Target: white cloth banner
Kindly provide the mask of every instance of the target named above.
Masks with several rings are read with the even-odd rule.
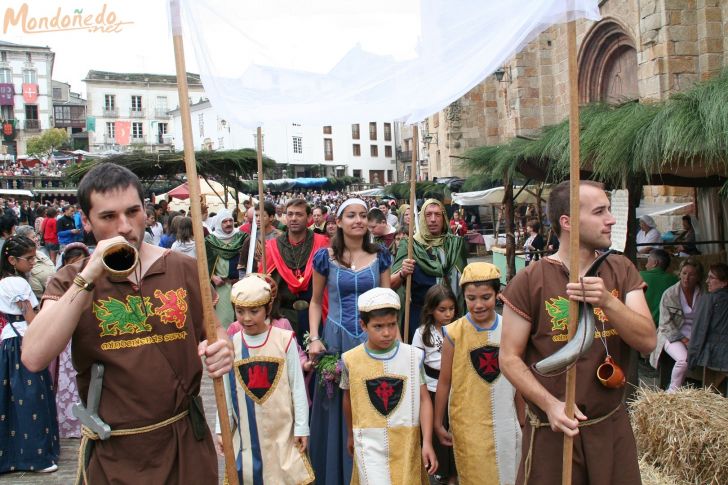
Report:
[[[346,123],[361,119],[419,121],[459,98],[494,71],[550,25],[578,18],[599,20],[598,0],[295,0],[181,0],[182,24],[187,46],[194,47],[206,93],[215,109],[228,120],[247,128],[275,122],[326,123]],[[176,19],[172,19],[173,32],[180,27]]]

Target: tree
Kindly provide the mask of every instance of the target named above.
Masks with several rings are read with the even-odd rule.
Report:
[[[27,143],[27,150],[28,154],[38,157],[49,158],[55,149],[65,144],[69,141],[69,137],[66,131],[60,128],[53,128],[46,131],[39,136],[30,138]]]

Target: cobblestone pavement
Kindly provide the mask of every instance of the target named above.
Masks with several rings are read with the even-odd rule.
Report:
[[[26,484],[43,485],[71,485],[75,484],[79,439],[61,439],[61,453],[58,472],[48,474],[43,474],[24,472],[0,475],[0,484],[5,485]],[[214,430],[216,409],[212,380],[205,376],[202,381],[201,392],[204,401],[205,411],[210,428]],[[219,456],[219,474],[222,478],[224,471],[224,460]]]

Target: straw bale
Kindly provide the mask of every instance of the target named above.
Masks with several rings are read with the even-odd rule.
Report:
[[[637,445],[644,462],[654,465],[662,473],[691,484],[728,485],[728,401],[719,395],[704,389],[682,388],[677,392],[669,394],[659,390],[640,388],[630,406],[630,412]]]
[[[678,480],[673,477],[668,476],[651,464],[643,457],[640,461],[639,464],[642,482],[642,485],[684,485],[685,482]]]

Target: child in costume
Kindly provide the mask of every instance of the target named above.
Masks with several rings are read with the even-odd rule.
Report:
[[[23,236],[14,235],[6,240],[0,253],[0,474],[19,471],[48,472],[56,471],[60,451],[54,391],[49,371],[30,372],[21,361],[21,353],[23,338],[36,313],[34,309],[39,304],[26,277],[35,263],[36,247],[35,242]]]
[[[441,365],[441,357],[443,342],[443,328],[452,322],[457,308],[457,299],[449,287],[442,285],[435,285],[428,290],[425,296],[422,312],[422,324],[415,332],[411,345],[424,351],[424,368],[427,387],[434,407],[436,391]],[[452,446],[443,446],[436,438],[432,443],[438,460],[437,480],[442,483],[455,484],[457,480],[457,474]],[[445,427],[449,426],[449,421],[446,413],[444,420]]]
[[[269,484],[294,485],[314,483],[314,474],[306,454],[309,433],[307,396],[294,333],[269,324],[272,299],[271,287],[262,274],[249,274],[232,286],[231,296],[238,322],[242,329],[232,336],[235,352],[235,361],[232,370],[225,381],[233,435],[233,446],[238,469],[239,484]]]
[[[478,262],[466,266],[460,281],[468,312],[465,316],[445,327],[443,351],[435,404],[435,433],[443,445],[453,446],[459,481],[462,485],[481,484],[486,477],[501,485],[515,484],[519,455],[521,434],[514,403],[515,389],[501,373],[498,358],[502,325],[500,316],[495,311],[496,300],[500,287],[500,272],[493,264]],[[445,408],[449,411],[450,431],[444,427]]]
[[[351,484],[377,485],[428,484],[427,473],[433,474],[437,468],[437,461],[432,445],[432,408],[426,385],[421,351],[398,341],[398,325],[400,302],[398,295],[392,289],[376,287],[360,295],[358,301],[360,324],[367,335],[367,341],[344,353],[340,386],[343,391],[343,407],[348,426],[348,450],[355,458]]]

